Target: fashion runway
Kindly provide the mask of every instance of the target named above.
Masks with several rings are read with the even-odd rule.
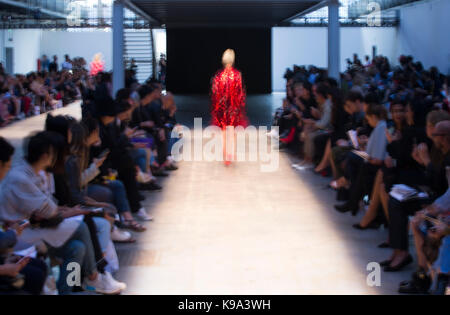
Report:
[[[155,218],[154,222],[144,224],[149,228],[145,233],[135,234],[138,241],[134,244],[118,244],[117,249],[121,266],[116,278],[128,284],[125,294],[367,294],[395,294],[399,282],[408,278],[412,268],[399,273],[389,274],[381,273],[381,287],[371,287],[366,284],[368,262],[380,261],[388,257],[390,250],[377,249],[376,245],[384,241],[387,235],[386,231],[356,231],[350,227],[359,219],[335,212],[332,207],[335,202],[335,193],[324,187],[329,179],[320,178],[309,171],[297,171],[292,168],[290,157],[284,152],[279,153],[279,168],[273,172],[260,172],[260,162],[239,162],[227,167],[220,162],[192,161],[179,162],[180,168],[162,181],[163,191],[148,193],[144,204]],[[248,96],[248,114],[252,124],[270,125],[270,115],[274,108],[280,104],[280,95]],[[189,97],[177,97],[180,123],[190,122],[191,118],[206,115],[203,122],[207,121],[208,97]],[[20,146],[20,140],[30,132],[43,128],[44,116],[38,116],[0,130],[0,135],[13,140],[15,145]],[[79,105],[74,104],[58,112],[80,117]]]

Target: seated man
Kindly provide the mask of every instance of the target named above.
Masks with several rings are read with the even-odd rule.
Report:
[[[0,219],[9,222],[18,222],[29,219],[33,224],[33,228],[25,229],[20,239],[28,243],[36,243],[43,241],[47,246],[51,255],[62,258],[63,262],[60,268],[60,275],[58,283],[58,290],[60,294],[68,294],[72,292],[72,288],[68,280],[72,269],[68,267],[70,263],[77,263],[86,276],[85,283],[86,287],[99,293],[108,294],[118,294],[122,290],[123,285],[114,280],[110,274],[101,274],[97,272],[94,251],[88,228],[79,216],[87,213],[79,208],[58,208],[52,197],[44,192],[43,183],[40,173],[53,165],[56,156],[53,137],[58,136],[50,132],[41,132],[30,138],[28,142],[26,158],[13,168],[7,175],[0,185]]]
[[[156,147],[158,154],[154,170],[152,175],[159,176],[167,176],[164,170],[168,165],[167,161],[168,143],[167,141],[164,127],[161,122],[161,117],[159,116],[158,105],[154,102],[160,98],[160,91],[149,85],[144,85],[139,90],[140,100],[141,104],[133,111],[131,122],[131,126],[144,130],[154,138]]]
[[[47,266],[42,260],[36,259],[24,258],[9,254],[17,242],[17,238],[28,225],[28,223],[24,223],[11,225],[6,231],[0,231],[0,294],[31,294],[38,295],[41,293],[47,274]],[[11,165],[11,159],[14,152],[14,149],[7,141],[0,137],[0,182],[8,172]],[[23,275],[23,281],[19,276]]]
[[[351,211],[355,216],[359,209],[359,203],[362,199],[364,195],[372,190],[372,186],[377,172],[382,165],[386,155],[387,138],[386,137],[386,111],[382,105],[371,105],[367,112],[367,118],[369,123],[374,129],[370,136],[366,150],[359,154],[352,152],[347,155],[346,173],[345,178],[350,181],[349,196],[349,200],[342,205],[335,205],[336,210],[340,212],[347,212]]]

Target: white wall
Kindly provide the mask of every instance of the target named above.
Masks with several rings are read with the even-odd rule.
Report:
[[[104,30],[98,30],[90,29],[81,32],[79,31],[59,31],[43,30],[42,33],[41,50],[40,48],[41,55],[45,54],[51,59],[53,55],[57,55],[60,65],[63,61],[64,55],[68,53],[71,58],[76,57],[82,57],[88,62],[88,67],[95,54],[102,53],[106,71],[112,70],[112,33],[110,29]]]
[[[25,73],[37,70],[37,61],[40,56],[40,46],[42,31],[40,30],[0,30],[0,48],[1,52],[0,57],[2,62],[5,63],[5,48],[9,47],[13,48],[13,69],[14,73]]]
[[[272,29],[272,91],[283,91],[285,88],[285,82],[282,76],[287,68],[292,68],[293,64],[302,65],[315,65],[319,67],[327,67],[327,27],[277,27]],[[361,58],[365,55],[372,55],[372,46],[377,46],[377,54],[385,55],[392,60],[396,58],[397,34],[396,28],[381,28],[369,27],[365,28],[353,27],[341,27],[341,47],[340,51],[341,63],[341,71],[344,71],[346,66],[345,59],[352,57],[353,53],[357,53]]]
[[[404,54],[414,56],[416,60],[421,61],[426,68],[433,66],[437,66],[442,73],[450,74],[450,20],[449,16],[450,10],[450,0],[435,0],[433,1],[426,1],[413,4],[409,6],[402,7],[400,11],[400,17],[401,21],[398,31],[399,38],[398,45],[398,54]]]

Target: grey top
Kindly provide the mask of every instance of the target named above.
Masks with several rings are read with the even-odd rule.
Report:
[[[387,125],[385,120],[380,120],[370,135],[366,151],[371,158],[374,158],[379,160],[383,160],[387,157],[387,153],[386,149],[387,145],[386,131]]]
[[[332,103],[331,102],[328,98],[323,105],[321,109],[322,113],[322,115],[321,119],[316,122],[315,124],[317,128],[326,130],[331,128]]]
[[[55,216],[58,209],[57,205],[52,196],[47,195],[43,192],[45,183],[43,178],[39,175],[35,173],[31,166],[27,162],[23,160],[15,166],[11,170],[0,184],[0,220],[9,221],[18,221],[30,218],[33,213],[43,218],[49,218]]]
[[[34,214],[44,218],[50,218],[56,215],[58,211],[58,207],[52,196],[49,193],[46,187],[45,179],[41,176],[35,173],[31,166],[27,162],[23,160],[14,167],[0,184],[0,220],[9,221],[18,221],[28,219]],[[79,226],[83,217],[76,217],[63,220],[56,228],[26,228],[18,240],[27,243],[35,244],[43,240],[53,247],[61,247],[73,234]]]

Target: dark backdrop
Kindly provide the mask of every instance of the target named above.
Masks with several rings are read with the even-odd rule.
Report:
[[[248,94],[271,93],[271,30],[267,28],[249,28],[245,29],[235,28],[222,29],[218,28],[199,28],[195,29],[177,28],[168,28],[167,33],[167,89],[175,93],[186,94],[209,94],[212,76],[222,67],[221,58],[224,51],[228,48],[235,49],[236,59],[235,67],[242,72],[245,86]]]

